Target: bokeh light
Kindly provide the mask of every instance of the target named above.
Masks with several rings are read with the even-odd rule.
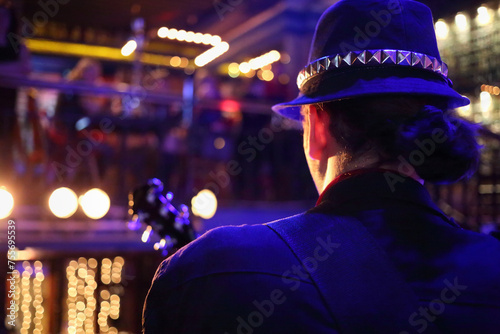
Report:
[[[161,27],[158,31],[157,33],[158,37],[162,38],[166,38],[169,34],[169,29],[165,27]]]
[[[468,29],[469,28],[469,24],[468,19],[463,13],[458,13],[455,18],[455,23],[459,31],[464,31]]]
[[[135,40],[130,40],[123,46],[121,50],[121,54],[126,57],[130,56],[136,49],[137,48],[137,44]]]
[[[201,67],[202,67],[209,63],[229,50],[229,44],[226,42],[221,42],[210,49],[206,51],[197,57],[195,59],[195,65]]]
[[[78,207],[78,200],[77,196],[74,191],[66,187],[62,187],[55,190],[51,195],[49,199],[49,207],[51,211],[56,217],[61,218],[68,218],[72,216],[76,211]]]
[[[94,219],[99,219],[106,215],[109,210],[110,206],[110,198],[102,189],[95,188],[88,191],[82,196],[80,198],[80,204],[84,212],[89,218]]]
[[[7,217],[11,214],[14,207],[14,199],[12,195],[6,189],[2,187],[1,189],[0,187],[0,219],[3,219]]]
[[[204,189],[199,192],[191,201],[192,206],[192,210],[194,214],[204,219],[208,219],[212,218],[215,214],[217,210],[217,199],[214,193],[208,189]]]
[[[447,23],[443,20],[439,20],[435,25],[436,35],[438,38],[439,39],[444,39],[448,37],[449,32],[449,28]]]
[[[490,11],[487,7],[483,6],[482,6],[477,9],[478,14],[477,19],[480,25],[485,25],[490,23],[492,18]]]

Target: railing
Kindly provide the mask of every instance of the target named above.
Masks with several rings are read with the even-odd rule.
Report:
[[[452,185],[428,186],[433,198],[443,210],[460,224],[466,228],[477,231],[487,231],[500,228],[500,135],[482,126],[479,134],[484,148],[479,170],[471,180],[463,181]],[[185,102],[186,96],[160,93],[133,87],[129,85],[85,85],[60,81],[51,81],[28,78],[0,77],[0,87],[34,87],[42,89],[53,89],[61,92],[113,96],[125,96],[136,97],[146,102],[156,104],[165,105]],[[107,116],[100,117],[107,118],[124,131],[125,135],[129,132],[133,133],[135,127],[158,130],[162,132],[163,123],[156,120],[144,120],[144,125],[141,120]],[[245,100],[247,101],[238,101],[238,106],[244,113],[270,115],[270,103]],[[221,100],[195,100],[194,105],[200,108],[219,110]],[[128,189],[122,189],[121,193],[126,193]],[[126,167],[122,165],[119,172]],[[150,122],[155,126],[147,126]],[[93,121],[99,121],[99,116]],[[278,147],[278,151],[282,148]]]

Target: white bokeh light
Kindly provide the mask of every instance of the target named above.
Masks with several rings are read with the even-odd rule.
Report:
[[[468,30],[470,26],[469,23],[467,16],[462,13],[458,13],[455,17],[455,23],[459,31],[464,31]]]
[[[191,201],[192,206],[192,210],[194,214],[204,219],[208,219],[212,218],[215,214],[217,210],[217,199],[214,193],[208,189],[204,189],[199,192]]]
[[[9,216],[12,212],[14,205],[14,199],[12,195],[6,189],[2,188],[0,188],[0,219],[3,219]]]
[[[449,32],[449,28],[447,23],[443,20],[439,20],[435,25],[436,35],[438,38],[439,39],[444,39],[448,37]]]
[[[163,38],[164,38],[168,37],[169,33],[169,29],[166,27],[163,27],[159,28],[157,33],[158,37]]]
[[[121,50],[121,54],[126,57],[130,56],[136,50],[137,46],[137,44],[135,40],[130,40],[123,46]]]
[[[477,19],[480,25],[486,25],[490,23],[492,18],[490,11],[487,7],[483,6],[482,6],[477,9],[478,14]]]
[[[94,219],[99,219],[106,215],[109,210],[110,206],[110,199],[108,195],[104,191],[100,189],[95,188],[88,191],[82,196],[80,198],[80,204],[84,212],[89,218]]]
[[[49,199],[49,207],[51,211],[56,217],[61,218],[68,218],[72,216],[76,211],[78,207],[78,200],[77,196],[74,191],[68,188],[63,187],[55,190],[51,195]]]

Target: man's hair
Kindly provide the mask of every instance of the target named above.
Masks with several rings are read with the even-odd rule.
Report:
[[[381,164],[388,162],[407,163],[411,164],[422,179],[434,183],[451,183],[473,175],[478,167],[480,156],[480,147],[476,139],[476,133],[477,125],[472,124],[457,116],[455,111],[446,109],[437,101],[431,98],[421,97],[385,96],[381,97],[370,97],[344,100],[319,104],[317,106],[327,112],[331,119],[329,130],[338,143],[344,147],[353,160],[367,152],[377,153]]]

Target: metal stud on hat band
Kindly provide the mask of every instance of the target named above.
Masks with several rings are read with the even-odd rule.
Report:
[[[409,51],[399,50],[382,49],[378,50],[373,50],[353,51],[344,56],[339,54],[321,58],[307,65],[299,74],[297,78],[297,84],[300,90],[307,81],[316,76],[329,71],[350,67],[376,66],[387,65],[406,66],[423,69],[434,72],[440,75],[448,81],[448,68],[447,64],[434,57],[420,53]]]

